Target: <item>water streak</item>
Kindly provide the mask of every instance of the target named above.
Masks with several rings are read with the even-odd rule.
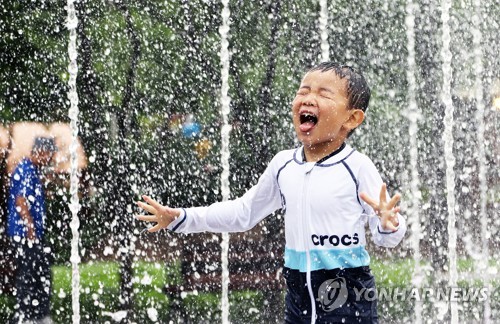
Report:
[[[489,250],[488,243],[489,239],[488,220],[486,208],[487,201],[486,162],[484,131],[484,113],[485,107],[483,98],[484,92],[482,81],[483,69],[483,54],[481,40],[482,40],[481,25],[481,0],[473,0],[472,28],[474,61],[474,95],[476,104],[477,142],[478,157],[477,155],[479,170],[478,174],[480,191],[480,203],[479,214],[481,227],[482,251],[478,266],[476,270],[479,277],[484,277],[484,287],[489,287],[489,279],[487,275],[489,255]],[[491,309],[488,296],[484,302],[484,306],[483,323],[490,323]]]
[[[445,109],[443,138],[444,144],[444,153],[446,169],[446,183],[447,199],[448,221],[448,239],[449,277],[448,284],[450,288],[455,288],[457,284],[457,256],[456,247],[457,237],[455,207],[455,174],[454,170],[455,162],[455,158],[453,154],[453,134],[454,118],[453,120],[454,109],[451,92],[452,70],[451,64],[452,56],[450,48],[451,35],[450,26],[450,18],[451,0],[442,0],[441,5],[442,35],[442,52],[441,50],[442,62],[443,81],[442,88],[442,99]],[[451,318],[450,322],[453,324],[458,323],[458,303],[450,300],[449,305],[451,313]]]
[[[322,62],[329,61],[329,54],[328,31],[328,4],[327,0],[320,0],[320,10],[319,25],[321,41],[321,58]]]
[[[412,0],[408,0],[406,4],[406,16],[405,23],[406,27],[407,49],[408,53],[407,60],[408,68],[406,73],[408,85],[408,111],[407,115],[409,119],[410,172],[411,176],[410,187],[410,191],[411,199],[408,214],[411,218],[411,245],[413,250],[414,268],[412,278],[412,283],[415,288],[419,289],[422,285],[424,277],[420,264],[421,260],[420,245],[421,228],[420,223],[421,221],[419,212],[420,208],[421,194],[419,189],[420,185],[418,171],[418,143],[417,143],[419,111],[416,100],[416,83],[415,72],[416,68],[415,51],[415,16],[416,6]],[[415,301],[415,323],[422,323],[422,301]]]
[[[226,201],[230,199],[229,173],[229,161],[230,157],[229,142],[231,127],[229,124],[230,102],[230,98],[228,94],[229,86],[229,65],[230,61],[228,36],[229,30],[229,19],[230,15],[229,4],[229,0],[223,0],[223,9],[221,14],[222,18],[222,25],[219,29],[221,40],[220,61],[221,59],[221,77],[222,81],[221,90],[221,115],[222,119],[221,138],[221,161],[222,165],[221,182],[222,201]],[[229,323],[229,302],[228,297],[229,275],[228,264],[229,234],[223,232],[221,245],[222,251],[222,297],[221,301],[222,313],[222,324]]]
[[[76,82],[78,69],[77,62],[76,32],[78,21],[74,4],[74,0],[67,0],[67,27],[69,31],[69,38],[68,51],[70,62],[68,66],[69,77],[68,86],[68,98],[70,102],[70,106],[68,114],[70,119],[70,124],[72,136],[72,141],[69,147],[71,167],[70,176],[70,193],[71,195],[69,207],[72,215],[70,226],[72,234],[71,247],[71,255],[70,259],[72,266],[72,323],[80,323],[80,304],[79,300],[80,294],[80,278],[79,269],[80,259],[78,247],[80,239],[79,236],[79,226],[80,224],[78,214],[80,207],[78,193],[79,180],[78,171],[78,157],[77,153],[78,143],[78,117],[79,113],[78,102],[78,96],[76,86]]]

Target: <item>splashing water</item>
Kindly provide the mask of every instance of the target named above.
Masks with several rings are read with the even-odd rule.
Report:
[[[324,62],[329,61],[330,57],[329,53],[328,32],[328,4],[327,0],[320,0],[320,12],[319,25],[321,40],[321,60]]]
[[[222,18],[222,25],[219,30],[221,38],[221,45],[220,58],[222,67],[221,72],[222,83],[221,88],[221,114],[222,118],[221,139],[222,146],[221,149],[221,162],[222,166],[221,181],[221,185],[222,201],[230,200],[229,174],[229,160],[230,156],[229,145],[229,140],[231,128],[229,124],[230,102],[230,98],[228,94],[229,86],[229,62],[230,58],[228,49],[229,45],[228,39],[230,10],[229,12],[229,0],[223,0],[223,9],[221,14]],[[229,303],[228,299],[229,277],[228,263],[229,237],[229,233],[223,233],[221,245],[222,251],[222,298],[221,302],[222,310],[222,323],[229,323]]]
[[[78,214],[80,207],[78,193],[79,178],[78,177],[78,158],[77,154],[78,140],[78,96],[76,88],[76,81],[78,69],[77,62],[76,35],[76,30],[78,22],[74,5],[74,0],[68,0],[67,5],[67,25],[70,34],[68,48],[70,63],[68,67],[68,71],[70,76],[68,84],[69,88],[68,97],[70,101],[69,117],[71,121],[70,125],[72,133],[72,141],[69,148],[71,164],[70,181],[70,191],[71,197],[69,206],[72,214],[70,226],[72,234],[71,247],[72,281],[72,306],[73,314],[72,319],[73,323],[80,323],[80,305],[79,298],[80,282],[79,267],[80,259],[78,247],[80,239],[79,236],[79,221]]]
[[[448,284],[450,288],[456,287],[458,274],[457,273],[457,258],[456,247],[457,237],[455,207],[455,174],[454,170],[455,162],[455,158],[453,154],[453,118],[454,108],[452,100],[451,91],[452,71],[451,64],[452,54],[450,48],[451,35],[450,34],[450,17],[449,13],[451,6],[451,0],[443,0],[441,4],[442,10],[441,20],[443,25],[442,29],[442,49],[441,53],[442,59],[443,81],[442,88],[442,101],[445,107],[444,128],[443,136],[446,171],[446,184],[447,198],[448,220],[448,244],[449,266],[449,277]],[[449,304],[451,312],[451,323],[458,323],[458,308],[456,302],[450,300]]]
[[[158,7],[147,1],[137,3],[130,9],[135,19],[131,25],[141,46],[136,82],[131,83],[132,100],[124,114],[130,117],[134,131],[124,132],[117,117],[132,48],[125,42],[129,35],[121,26],[122,12],[98,2],[67,2],[67,25],[70,38],[51,23],[38,21],[47,15],[60,22],[61,12],[43,8],[17,14],[9,37],[35,44],[40,71],[18,72],[17,79],[5,89],[11,104],[0,96],[0,115],[12,120],[31,119],[42,122],[71,120],[72,140],[69,157],[72,167],[65,167],[71,177],[69,197],[65,188],[57,190],[54,210],[64,208],[64,213],[47,213],[62,217],[48,227],[51,240],[62,228],[68,235],[61,244],[64,255],[55,250],[56,266],[71,260],[72,283],[53,291],[62,321],[75,323],[123,320],[133,316],[137,322],[177,320],[175,313],[165,312],[169,296],[161,296],[160,303],[141,293],[134,296],[134,308],[121,312],[105,300],[108,286],[87,286],[87,276],[80,280],[81,263],[113,258],[117,221],[88,232],[89,228],[112,221],[101,217],[100,203],[108,201],[108,192],[117,186],[114,165],[106,164],[110,153],[130,154],[130,180],[134,192],[162,193],[165,203],[202,205],[240,195],[261,173],[264,159],[245,159],[263,144],[269,156],[281,150],[301,145],[293,135],[287,102],[293,95],[304,69],[320,60],[345,62],[361,69],[374,89],[368,118],[350,141],[372,158],[393,189],[404,193],[401,205],[412,235],[395,251],[374,251],[373,263],[382,285],[388,281],[420,291],[429,287],[483,285],[488,297],[465,304],[441,298],[400,302],[388,301],[378,304],[382,320],[423,323],[435,319],[454,323],[473,320],[493,323],[498,314],[498,304],[494,297],[496,281],[499,221],[493,217],[498,206],[496,185],[498,178],[495,166],[497,111],[489,111],[490,102],[500,101],[500,83],[494,43],[496,10],[493,1],[454,2],[443,0],[437,3],[408,0],[401,2],[338,3],[321,0],[306,3],[295,1],[278,3],[242,1],[230,12],[230,1],[190,3],[182,0],[180,12],[173,1]],[[282,317],[270,297],[261,302],[260,288],[251,289],[252,296],[238,300],[234,292],[235,304],[248,306],[229,313],[229,280],[228,263],[229,234],[223,233],[221,245],[212,251],[222,263],[222,295],[218,306],[199,303],[198,290],[187,316],[205,321],[248,322],[257,317],[262,323],[269,310]],[[184,272],[168,262],[185,261],[178,249],[180,238],[173,234],[167,245],[156,246],[153,235],[142,235],[145,239],[129,250],[139,262],[161,259],[168,271]],[[215,145],[206,157],[200,158],[192,148],[199,138],[185,135],[178,123],[195,111],[200,135]],[[81,134],[89,154],[89,189],[78,189],[81,169],[77,169],[76,137]],[[0,63],[25,62],[23,42],[12,41],[13,49],[0,55]],[[412,274],[392,274],[386,257],[406,260]],[[149,289],[157,284],[160,295],[163,282],[151,274],[134,283]],[[247,235],[279,236],[284,229],[272,224]],[[86,299],[79,296],[91,291],[100,309],[90,315]],[[126,146],[114,150],[122,134],[131,135]],[[32,108],[26,107],[18,97],[30,93],[26,100]],[[71,216],[71,244],[66,222]],[[200,181],[211,180],[206,192]],[[54,98],[49,98],[42,90],[47,88]],[[249,130],[263,130],[252,137]],[[81,82],[76,93],[76,74]],[[48,105],[64,107],[49,111]],[[181,294],[183,304],[192,302]],[[250,260],[257,254],[249,248]],[[55,75],[54,79],[47,78],[47,71]],[[92,273],[91,283],[100,278]],[[244,253],[237,260],[247,261]],[[124,202],[113,201],[115,208]],[[466,230],[475,223],[475,231]],[[37,28],[46,23],[49,29]],[[65,70],[69,80],[61,77]]]
[[[488,241],[489,237],[487,211],[486,213],[487,196],[486,163],[484,141],[484,112],[483,87],[481,78],[483,71],[483,62],[482,64],[483,55],[481,43],[482,38],[480,25],[481,9],[481,0],[473,0],[472,30],[474,50],[474,95],[477,107],[476,115],[477,131],[477,141],[479,172],[478,176],[480,189],[480,203],[479,214],[481,226],[482,250],[481,259],[477,268],[476,266],[476,273],[480,276],[483,274],[487,274],[489,255]],[[483,323],[489,323],[491,314],[490,300],[489,295],[484,302],[484,308]],[[484,278],[484,286],[488,288],[488,292],[490,291],[488,274]]]
[[[421,199],[419,178],[418,173],[418,147],[417,138],[419,113],[416,100],[415,59],[415,16],[416,6],[412,0],[408,0],[406,7],[406,20],[405,18],[408,54],[407,60],[408,64],[407,74],[408,86],[408,116],[410,123],[409,127],[410,155],[411,181],[410,179],[411,206],[407,214],[412,216],[411,223],[411,243],[413,251],[414,267],[412,278],[412,282],[415,288],[420,289],[424,277],[420,265],[421,260],[420,245],[420,240],[421,230],[420,221],[421,221],[419,212]],[[422,301],[415,301],[415,323],[422,323]]]
[[[72,275],[71,280],[73,316],[73,323],[80,323],[80,273],[78,267],[80,263],[80,255],[78,250],[78,246],[80,241],[80,234],[78,230],[80,226],[80,221],[78,218],[78,212],[80,209],[80,204],[78,198],[78,158],[77,154],[78,140],[78,94],[76,90],[76,77],[78,72],[78,68],[76,60],[78,53],[76,49],[76,29],[78,24],[78,20],[75,9],[74,0],[68,0],[67,6],[68,16],[67,24],[69,31],[69,38],[68,51],[70,62],[68,68],[69,75],[69,80],[68,84],[69,88],[68,96],[70,103],[69,115],[70,121],[72,142],[69,148],[71,160],[71,184],[70,188],[71,198],[69,207],[72,215],[70,224],[72,236],[71,243],[71,259]]]

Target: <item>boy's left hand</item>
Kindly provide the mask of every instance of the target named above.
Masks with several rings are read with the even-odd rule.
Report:
[[[376,201],[363,192],[358,196],[374,209],[375,212],[378,216],[383,230],[388,231],[396,231],[399,225],[398,214],[396,214],[400,211],[400,207],[395,207],[401,197],[399,194],[395,194],[387,203],[386,190],[386,185],[387,184],[383,183],[380,193],[380,198],[379,202]]]

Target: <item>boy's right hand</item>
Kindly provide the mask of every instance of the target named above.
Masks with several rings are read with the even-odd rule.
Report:
[[[143,221],[152,222],[156,222],[156,225],[148,229],[149,232],[155,232],[167,227],[171,223],[180,216],[181,212],[179,209],[174,209],[167,206],[163,206],[156,201],[149,197],[145,195],[141,196],[146,202],[146,203],[139,201],[137,203],[138,206],[143,209],[152,214],[153,215],[138,215],[134,217],[137,219]]]

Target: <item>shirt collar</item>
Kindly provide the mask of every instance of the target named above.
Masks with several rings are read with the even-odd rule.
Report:
[[[341,161],[346,158],[352,153],[353,149],[352,147],[344,142],[338,149],[332,152],[318,161],[317,160],[316,165],[321,165],[325,166],[326,165],[335,164]],[[304,153],[304,147],[302,146],[295,150],[294,155],[294,161],[299,164],[303,164],[306,163]]]

